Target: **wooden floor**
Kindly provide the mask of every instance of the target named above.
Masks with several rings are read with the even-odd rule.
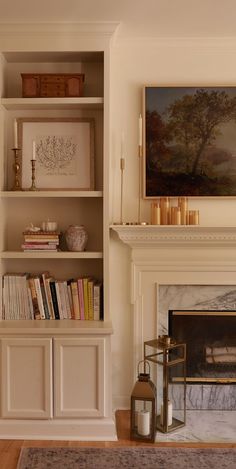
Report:
[[[21,440],[0,440],[0,469],[16,469],[17,463],[21,448],[26,447],[82,447],[91,446],[95,447],[140,446],[144,446],[187,447],[185,446],[198,448],[201,447],[236,447],[236,443],[225,444],[225,443],[220,444],[218,443],[214,444],[204,443],[162,443],[164,442],[151,444],[134,442],[129,440],[129,411],[124,411],[120,410],[116,412],[116,420],[118,441],[114,442],[99,442],[61,441]]]

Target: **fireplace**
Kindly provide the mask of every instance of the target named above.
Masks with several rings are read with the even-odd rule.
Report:
[[[187,344],[187,382],[192,383],[219,383],[223,384],[230,383],[236,383],[236,311],[202,310],[169,310],[168,331],[169,335],[179,342],[183,342]]]
[[[131,248],[130,255],[131,277],[130,299],[132,306],[132,323],[133,337],[132,346],[133,368],[133,379],[136,380],[137,363],[143,358],[143,342],[168,333],[168,311],[218,311],[222,313],[222,322],[229,311],[236,311],[236,227],[182,226],[121,226],[113,225],[113,230],[117,233],[121,240]],[[216,411],[236,411],[236,382],[202,382],[197,375],[197,381],[191,380],[187,385],[187,410]],[[179,408],[179,400],[178,395],[172,395],[172,401],[175,408]],[[221,362],[218,366],[218,371],[225,365]],[[208,359],[212,359],[212,350],[210,351]],[[213,356],[220,351],[215,349]],[[228,370],[232,364],[227,364]],[[208,363],[209,370],[212,363]]]

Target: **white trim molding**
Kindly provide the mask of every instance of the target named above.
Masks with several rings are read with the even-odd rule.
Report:
[[[168,226],[164,225],[159,226],[149,225],[112,225],[111,227],[118,235],[121,241],[129,245],[132,249],[137,248],[157,248],[165,246],[192,246],[196,247],[213,246],[221,246],[223,247],[236,246],[236,227],[206,227],[190,225],[189,226],[177,225]]]

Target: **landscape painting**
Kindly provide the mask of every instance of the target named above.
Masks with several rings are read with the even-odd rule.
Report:
[[[144,90],[144,110],[145,114],[144,131],[144,198],[166,197],[191,196],[199,197],[236,196],[236,87],[169,87],[147,86]]]

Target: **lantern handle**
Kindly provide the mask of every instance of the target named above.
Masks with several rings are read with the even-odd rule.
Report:
[[[139,374],[139,371],[140,366],[143,362],[144,366],[144,373],[146,373],[146,366],[147,364],[149,369],[148,373],[150,376],[150,365],[149,361],[145,360],[142,360],[138,362],[137,371],[139,376],[140,372]]]

